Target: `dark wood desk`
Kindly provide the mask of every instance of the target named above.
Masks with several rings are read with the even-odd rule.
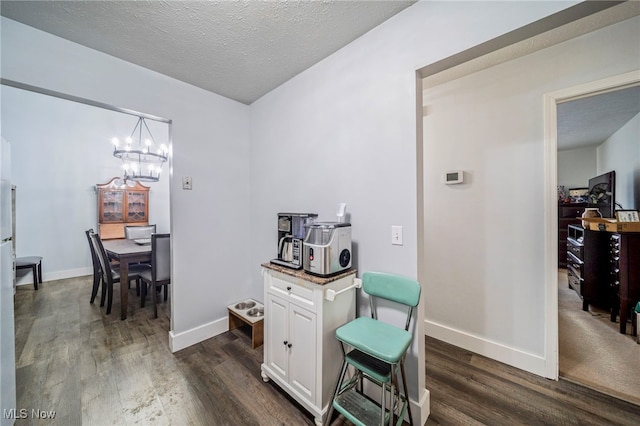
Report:
[[[121,320],[127,319],[128,293],[128,268],[130,263],[147,262],[151,260],[151,245],[138,245],[134,240],[120,239],[114,240],[104,240],[103,245],[109,257],[120,261],[120,286],[121,308]]]

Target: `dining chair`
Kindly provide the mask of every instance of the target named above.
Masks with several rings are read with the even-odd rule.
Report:
[[[135,226],[125,226],[125,239],[147,239],[151,238],[151,235],[156,232],[156,226],[154,223],[153,225]]]
[[[157,290],[164,287],[164,301],[167,301],[168,295],[168,286],[171,281],[170,246],[170,234],[157,234],[153,233],[151,237],[152,254],[151,259],[151,269],[141,272],[140,277],[142,281],[141,292],[141,306],[144,308],[147,290],[147,285],[150,289],[154,307],[154,317],[157,318]]]
[[[85,231],[86,236],[88,241],[91,254],[92,261],[93,267],[93,283],[91,296],[90,303],[93,304],[99,288],[100,284],[102,280],[101,275],[101,271],[100,262],[97,256],[94,246],[92,242],[92,234],[94,234],[94,230],[91,228]]]
[[[103,283],[102,288],[101,300],[100,307],[104,306],[105,292],[107,297],[107,308],[106,313],[110,315],[113,299],[113,283],[120,283],[120,274],[119,267],[113,266],[110,262],[106,251],[99,235],[95,233],[90,233],[91,240],[100,264],[101,278]],[[145,270],[149,269],[149,265],[133,264],[129,265],[128,274],[129,283],[134,280],[139,283],[141,273]]]

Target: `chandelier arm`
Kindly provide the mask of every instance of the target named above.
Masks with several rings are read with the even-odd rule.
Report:
[[[130,136],[132,139],[136,131],[140,125],[140,122],[144,119],[141,117],[139,117],[137,122]]]
[[[155,140],[145,120],[142,120],[145,127],[153,143],[155,144]]]

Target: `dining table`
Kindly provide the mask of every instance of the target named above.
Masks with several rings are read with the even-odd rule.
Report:
[[[110,259],[118,260],[120,264],[120,287],[121,309],[121,320],[127,319],[128,295],[128,275],[129,265],[133,263],[146,262],[150,262],[152,253],[151,244],[146,242],[140,243],[133,239],[115,239],[111,240],[104,240],[103,245]]]

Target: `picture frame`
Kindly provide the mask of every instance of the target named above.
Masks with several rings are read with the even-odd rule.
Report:
[[[620,210],[616,211],[616,218],[618,222],[640,222],[640,216],[638,211],[636,210]]]

